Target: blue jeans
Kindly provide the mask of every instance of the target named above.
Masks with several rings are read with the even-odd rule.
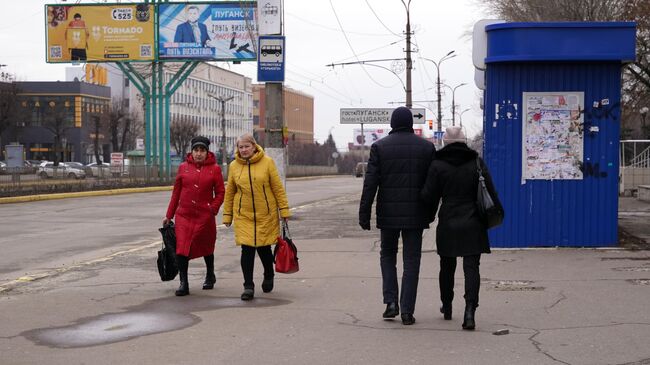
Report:
[[[382,273],[383,285],[383,299],[385,304],[397,302],[398,293],[397,270],[396,266],[398,249],[398,241],[401,233],[403,244],[403,266],[402,289],[399,301],[401,309],[401,313],[409,313],[413,315],[416,301],[420,267],[423,229],[381,229],[381,240],[380,263]]]

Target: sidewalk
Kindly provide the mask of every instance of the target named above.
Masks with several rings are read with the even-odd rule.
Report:
[[[403,326],[400,321],[382,321],[381,281],[377,230],[361,231],[351,217],[356,209],[354,198],[334,200],[296,213],[300,218],[292,230],[299,252],[301,271],[290,275],[276,274],[276,288],[269,295],[260,291],[261,264],[256,260],[257,298],[251,302],[241,302],[242,279],[239,264],[239,248],[232,245],[232,230],[221,229],[216,254],[217,282],[215,291],[202,291],[203,263],[197,259],[190,263],[190,297],[173,297],[177,282],[160,283],[155,270],[155,247],[95,263],[17,288],[0,297],[0,311],[3,315],[0,343],[3,364],[265,364],[598,364],[649,363],[650,313],[650,252],[613,249],[498,250],[482,257],[481,301],[477,313],[477,331],[462,331],[463,291],[462,264],[455,275],[457,288],[452,321],[444,321],[438,310],[437,255],[428,249],[423,255],[415,326]],[[492,332],[507,328],[510,334],[498,336]]]

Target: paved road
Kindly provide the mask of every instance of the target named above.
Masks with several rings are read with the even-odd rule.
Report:
[[[170,192],[156,192],[124,195],[91,197],[0,205],[0,225],[2,232],[0,239],[0,284],[27,275],[32,275],[66,267],[70,265],[117,252],[143,246],[159,240],[160,236],[157,230],[166,210]],[[288,180],[287,189],[291,208],[319,201],[330,199],[360,191],[362,180],[346,176],[320,179]],[[217,222],[221,222],[220,214]]]
[[[239,248],[232,244],[232,229],[220,229],[216,253],[217,284],[214,291],[200,291],[205,269],[200,259],[190,262],[190,296],[173,297],[177,282],[160,282],[155,271],[155,246],[83,264],[53,276],[15,286],[12,290],[0,293],[0,363],[11,365],[34,364],[256,364],[500,364],[650,364],[650,310],[650,255],[648,251],[581,249],[499,250],[481,258],[481,304],[477,312],[477,331],[462,331],[462,265],[457,269],[453,321],[444,321],[438,310],[437,255],[430,251],[423,253],[415,326],[403,326],[400,321],[382,321],[381,284],[378,247],[379,231],[361,231],[356,223],[360,179],[342,179],[290,182],[289,190],[311,189],[318,199],[309,194],[290,194],[297,219],[290,225],[299,250],[301,270],[293,275],[276,275],[276,286],[272,293],[257,291],[255,300],[243,303],[239,298],[242,288]],[[153,203],[159,196],[151,194],[150,209],[129,213],[132,219],[156,226],[163,203]],[[261,266],[256,259],[256,281],[262,278]],[[509,329],[509,335],[492,335],[498,329]]]

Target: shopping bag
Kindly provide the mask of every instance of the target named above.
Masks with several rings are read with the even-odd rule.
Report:
[[[278,241],[274,249],[275,269],[276,272],[289,274],[299,271],[299,266],[297,253],[297,249],[291,238],[289,231],[288,224],[283,219],[282,228],[282,235],[278,237]]]
[[[477,203],[479,215],[486,225],[488,229],[501,225],[504,218],[504,212],[494,201],[487,188],[478,157],[476,161],[479,181],[477,192]]]
[[[169,281],[174,279],[178,273],[178,268],[176,262],[176,239],[174,223],[172,221],[170,224],[166,225],[159,229],[162,235],[163,240],[162,249],[158,251],[157,265],[159,274],[162,281]]]

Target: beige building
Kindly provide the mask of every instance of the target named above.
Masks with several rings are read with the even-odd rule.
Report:
[[[288,128],[287,140],[289,144],[310,144],[314,142],[314,101],[313,97],[300,91],[285,87],[284,86],[283,91],[284,106],[283,104],[285,124]],[[261,145],[264,145],[266,124],[265,117],[265,86],[262,84],[255,84],[252,86],[253,94],[253,125],[256,137]]]

